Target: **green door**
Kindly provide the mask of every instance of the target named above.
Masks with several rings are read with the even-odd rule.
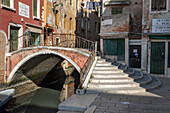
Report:
[[[117,55],[117,40],[111,39],[107,39],[105,40],[104,41],[104,54],[107,55]]]
[[[150,72],[153,74],[164,74],[165,59],[165,43],[163,42],[152,42],[151,45],[151,67]]]
[[[119,61],[123,61],[125,58],[125,40],[123,39],[118,39],[117,42],[118,48],[117,46],[118,50],[117,53],[118,51],[118,59]]]

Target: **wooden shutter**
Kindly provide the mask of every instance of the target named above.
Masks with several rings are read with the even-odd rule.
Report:
[[[59,12],[57,10],[56,15],[56,26],[59,26]]]
[[[37,0],[33,0],[33,16],[37,17]]]

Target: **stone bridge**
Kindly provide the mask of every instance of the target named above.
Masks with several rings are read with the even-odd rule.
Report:
[[[73,48],[54,47],[41,46],[37,46],[39,47],[32,47],[22,48],[16,51],[9,53],[6,54],[6,67],[5,71],[4,80],[3,82],[9,82],[13,80],[16,76],[16,74],[19,70],[23,72],[26,75],[30,75],[35,74],[37,75],[42,74],[46,74],[58,63],[64,60],[66,60],[74,66],[79,73],[80,73],[81,69],[84,65],[89,56],[89,52],[86,51],[86,52],[79,49]],[[20,76],[18,75],[17,75],[18,77]]]

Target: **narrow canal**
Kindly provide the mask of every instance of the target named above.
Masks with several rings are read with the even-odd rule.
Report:
[[[40,88],[35,91],[26,94],[12,99],[3,113],[56,113],[57,111],[58,106],[60,103],[60,98],[59,100],[60,95],[60,91],[52,90],[54,89],[44,88]]]
[[[33,87],[28,85],[30,84],[20,85],[22,87],[18,89],[20,90],[18,93],[19,95],[21,92],[21,95],[15,97],[11,100],[3,113],[56,113],[58,110],[58,105],[67,98],[65,98],[65,94],[68,94],[70,97],[73,93],[74,94],[75,89],[78,87],[80,78],[79,75],[79,74],[75,68],[68,68],[67,70],[63,70],[63,68],[55,66],[46,76],[39,84],[36,84],[32,81],[31,83],[35,84],[35,89],[29,92],[29,88],[31,90],[32,88]],[[66,90],[64,89],[66,85],[69,87],[74,87],[70,89],[72,90],[68,90],[69,93],[65,93]],[[75,85],[71,86],[67,85],[70,83],[72,84],[71,80],[72,82],[73,80]],[[24,93],[22,94],[22,90],[26,90],[26,92],[28,91],[29,93]]]

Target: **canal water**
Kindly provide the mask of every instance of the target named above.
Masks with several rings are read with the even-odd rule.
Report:
[[[35,91],[12,99],[3,113],[56,113],[57,111],[58,106],[60,103],[60,98],[59,100],[60,95],[60,91],[52,90],[54,89],[44,88],[40,88]]]

